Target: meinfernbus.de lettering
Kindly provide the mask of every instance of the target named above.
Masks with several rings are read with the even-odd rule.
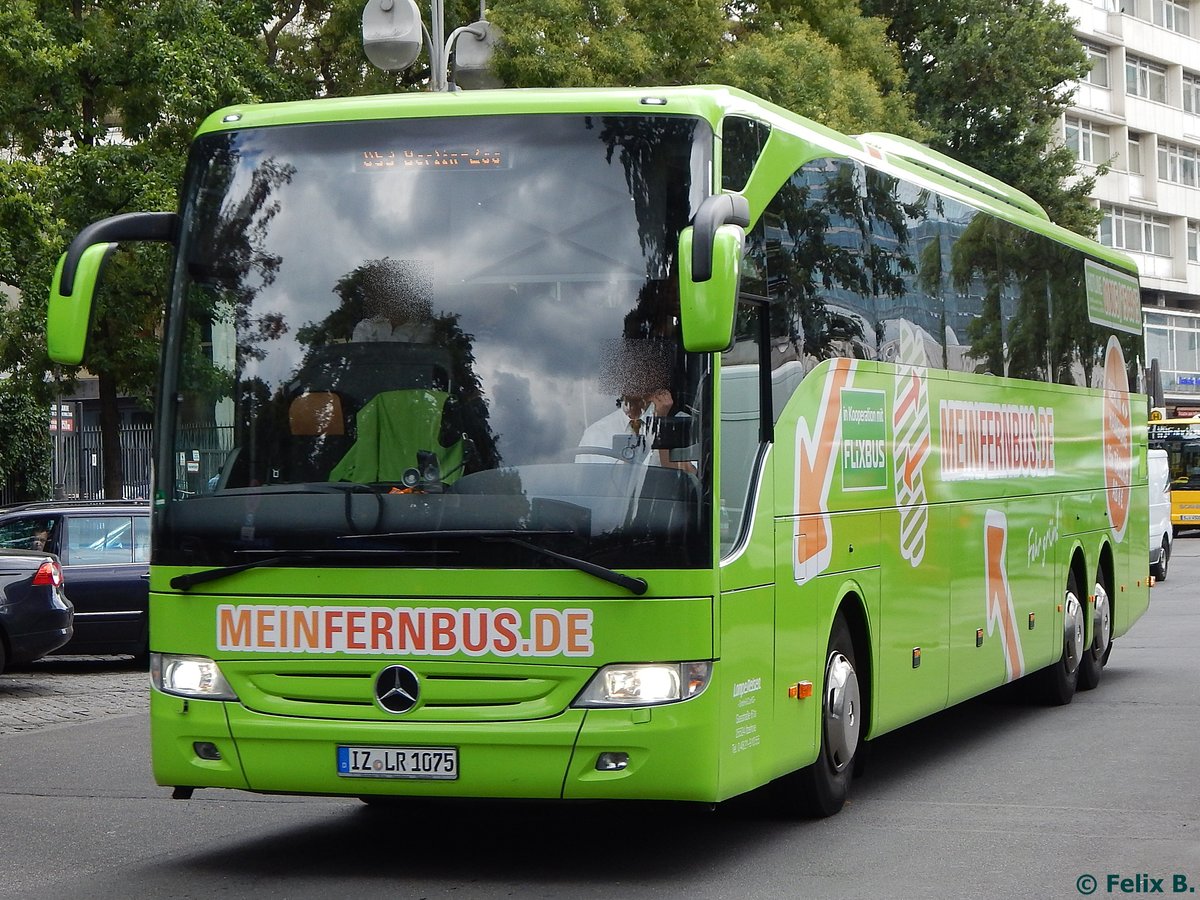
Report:
[[[81,361],[102,261],[117,242],[164,241],[173,248],[157,412],[151,579],[151,743],[154,777],[181,797],[209,788],[382,799],[400,796],[721,801],[762,786],[789,812],[828,816],[842,807],[864,742],[1016,678],[1054,705],[1098,684],[1112,648],[1148,605],[1144,363],[1135,266],[1124,256],[1054,225],[1029,197],[924,147],[884,133],[844,137],[743,92],[712,87],[501,91],[365,97],[219,110],[195,134],[177,210],[120,215],[86,227],[63,256],[53,282],[47,341],[56,361]]]

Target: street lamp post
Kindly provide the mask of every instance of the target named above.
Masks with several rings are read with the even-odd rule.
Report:
[[[480,3],[480,20],[470,25],[456,28],[446,40],[444,0],[430,0],[430,30],[426,29],[415,0],[368,0],[362,14],[363,51],[373,65],[386,71],[402,70],[415,62],[423,46],[428,43],[430,63],[430,90],[447,92],[460,86],[493,87],[498,85],[487,70],[492,51],[499,39],[498,31],[485,19],[485,3]],[[466,65],[456,68],[456,78],[452,82],[449,76],[449,60],[454,44],[468,34],[474,41],[465,54]]]

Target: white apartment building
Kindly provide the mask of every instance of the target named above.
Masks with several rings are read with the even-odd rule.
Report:
[[[1092,70],[1076,92],[1073,106],[1063,118],[1063,137],[1085,168],[1109,161],[1110,171],[1097,181],[1094,197],[1104,214],[1099,236],[1102,243],[1123,249],[1136,259],[1141,272],[1149,358],[1160,360],[1168,409],[1186,415],[1200,412],[1200,0],[1065,0],[1071,15],[1077,19],[1076,32],[1093,62]]]

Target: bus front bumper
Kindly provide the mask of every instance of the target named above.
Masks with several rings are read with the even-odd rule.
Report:
[[[640,709],[570,709],[550,718],[506,723],[390,723],[292,718],[253,712],[234,702],[188,700],[153,691],[151,699],[152,751],[155,780],[162,786],[219,787],[273,793],[349,796],[383,795],[460,798],[717,800],[717,729],[713,691],[687,702]],[[458,777],[452,780],[349,776],[337,774],[337,747],[455,747],[458,752]]]

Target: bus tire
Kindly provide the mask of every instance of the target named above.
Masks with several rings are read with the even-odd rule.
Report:
[[[1070,703],[1076,691],[1079,677],[1080,659],[1084,651],[1083,645],[1085,632],[1084,619],[1084,609],[1074,568],[1069,573],[1064,595],[1063,649],[1061,659],[1034,674],[1035,697],[1045,705],[1060,706]]]
[[[787,811],[808,818],[822,818],[836,814],[844,805],[855,769],[863,716],[862,697],[858,682],[853,641],[846,619],[839,612],[831,630],[822,685],[821,734],[818,758],[813,764],[782,778],[779,786]]]
[[[1112,606],[1109,592],[1100,573],[1095,585],[1095,599],[1093,605],[1093,640],[1081,656],[1078,674],[1078,690],[1093,690],[1100,682],[1104,664],[1111,646],[1112,620]]]

